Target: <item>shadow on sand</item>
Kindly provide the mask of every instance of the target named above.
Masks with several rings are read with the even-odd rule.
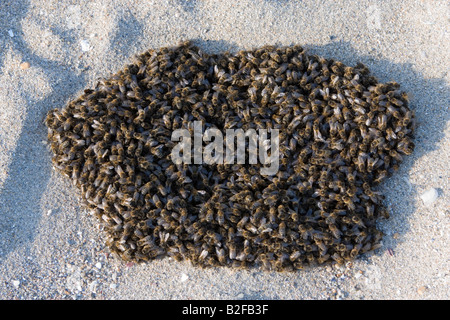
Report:
[[[44,122],[47,112],[54,108],[61,108],[71,99],[75,98],[87,84],[87,74],[76,70],[69,62],[59,62],[44,58],[36,54],[34,50],[29,47],[23,36],[21,20],[26,19],[29,6],[29,1],[22,1],[14,4],[14,18],[9,21],[8,28],[14,31],[14,37],[6,40],[7,44],[33,66],[37,66],[42,69],[51,86],[52,92],[39,101],[20,88],[18,89],[26,104],[23,124],[11,161],[7,170],[8,174],[0,190],[0,213],[2,217],[0,221],[0,258],[15,250],[33,241],[38,223],[42,216],[41,199],[51,178],[51,155],[43,141],[47,141],[47,129]],[[118,27],[117,32],[112,38],[110,45],[118,55],[128,56],[130,44],[122,39],[127,39],[126,35],[131,27],[139,34],[143,26],[134,17],[125,13],[117,23]],[[52,32],[56,33],[65,39],[66,46],[62,50],[70,50],[70,46],[77,41],[79,36],[76,31],[71,32],[64,29],[52,28]],[[6,50],[0,50],[0,68],[3,67]],[[8,9],[0,10],[0,20],[7,21],[6,13]]]

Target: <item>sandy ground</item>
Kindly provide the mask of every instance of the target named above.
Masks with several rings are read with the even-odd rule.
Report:
[[[449,170],[450,165],[449,86],[450,41],[449,36],[450,6],[448,1],[379,0],[365,1],[282,1],[260,0],[220,1],[140,1],[136,0],[56,1],[0,0],[0,299],[450,299],[450,255],[449,229],[450,195]],[[105,77],[121,68],[136,54],[147,49],[176,44],[181,39],[191,39],[207,52],[248,49],[267,44],[302,44],[311,52],[353,65],[360,61],[366,64],[381,81],[397,80],[408,93],[419,123],[414,154],[407,158],[400,170],[380,188],[385,194],[391,218],[378,224],[385,234],[382,248],[343,267],[323,267],[292,273],[263,272],[259,270],[239,271],[228,269],[197,269],[188,264],[165,259],[142,265],[126,264],[109,255],[103,241],[103,233],[96,220],[81,207],[77,190],[52,169],[43,119],[49,109],[62,106],[80,94],[84,88],[93,86],[98,78]],[[435,188],[440,196],[432,205],[425,206],[420,197],[428,188]]]

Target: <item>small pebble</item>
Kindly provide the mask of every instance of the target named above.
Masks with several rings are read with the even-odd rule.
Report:
[[[88,41],[86,40],[82,40],[80,41],[81,49],[84,52],[86,52],[90,50],[90,46]]]
[[[243,293],[239,293],[236,297],[238,298],[236,299],[243,299],[244,298],[244,294]]]
[[[52,210],[50,208],[47,212],[47,216],[50,216],[52,214]]]
[[[20,281],[18,280],[13,280],[12,283],[15,288],[18,288],[20,284]]]
[[[90,291],[95,293],[96,292],[96,288],[98,284],[98,282],[99,281],[96,280],[92,281],[89,285],[89,289]]]
[[[181,276],[181,277],[180,281],[183,282],[187,281],[189,277],[187,277],[189,276],[183,273]]]
[[[12,30],[9,30],[8,33],[11,38],[14,37],[14,34]]]
[[[24,62],[20,64],[20,68],[21,70],[25,70],[30,68],[30,63],[28,62]]]
[[[394,233],[393,235],[393,239],[398,239],[400,235],[398,234],[400,233]]]
[[[112,289],[116,289],[117,288],[117,284],[112,283],[111,285],[110,283],[110,288]]]
[[[420,196],[424,204],[427,206],[431,205],[437,199],[439,195],[437,190],[435,188],[431,188],[426,191]]]
[[[99,261],[98,264],[97,262],[95,266],[97,269],[101,269],[102,265]]]
[[[422,295],[427,289],[427,287],[426,286],[422,286],[418,288],[417,291],[419,295]]]

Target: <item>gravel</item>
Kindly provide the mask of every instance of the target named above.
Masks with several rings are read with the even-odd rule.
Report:
[[[437,199],[439,195],[438,190],[434,189],[436,188],[431,188],[424,192],[420,197],[425,205],[428,206],[429,206],[434,203]]]
[[[450,7],[447,1],[360,1],[349,4],[343,1],[271,1],[267,0],[221,1],[139,1],[135,0],[85,1],[25,1],[6,1],[0,3],[0,214],[0,299],[319,299],[450,299],[449,192],[450,142],[449,114]],[[97,80],[123,67],[133,55],[148,49],[174,44],[183,39],[190,39],[207,52],[248,49],[268,44],[302,44],[313,53],[352,65],[361,60],[383,82],[395,80],[409,93],[419,123],[414,154],[406,158],[399,171],[381,186],[391,217],[378,223],[385,235],[382,248],[343,266],[328,266],[291,273],[264,272],[260,270],[198,269],[188,263],[164,259],[141,265],[119,261],[105,248],[103,230],[82,206],[76,188],[52,169],[43,120],[47,110],[63,105],[80,94],[84,88],[94,86]],[[435,189],[431,204],[426,206],[421,195],[431,188]]]

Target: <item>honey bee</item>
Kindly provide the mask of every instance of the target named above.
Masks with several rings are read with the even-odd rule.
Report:
[[[236,245],[232,243],[230,243],[228,247],[229,247],[229,257],[231,260],[235,260],[236,258]]]
[[[278,227],[279,227],[278,233],[279,231],[279,237],[282,238],[286,238],[286,224],[283,220],[279,225]]]
[[[216,253],[218,261],[223,265],[226,264],[227,260],[226,255],[224,248],[220,248],[220,249],[216,247]]]
[[[400,162],[404,161],[403,160],[403,157],[396,151],[392,149],[392,150],[389,151],[389,155],[394,159]]]
[[[335,253],[332,255],[331,254],[331,258],[339,264],[341,265],[345,263],[345,261],[337,252]]]
[[[363,222],[361,218],[358,216],[354,215],[353,217],[352,215],[352,219],[351,217],[353,223],[355,223],[355,225],[360,226],[358,227],[364,228],[366,227]]]
[[[164,204],[163,203],[160,199],[157,194],[154,194],[152,198],[152,200],[154,204],[156,207],[161,209],[164,208]]]
[[[328,226],[330,231],[333,236],[334,237],[338,239],[341,237],[342,233],[341,229],[340,231],[339,228],[334,224],[329,224],[329,226]]]

